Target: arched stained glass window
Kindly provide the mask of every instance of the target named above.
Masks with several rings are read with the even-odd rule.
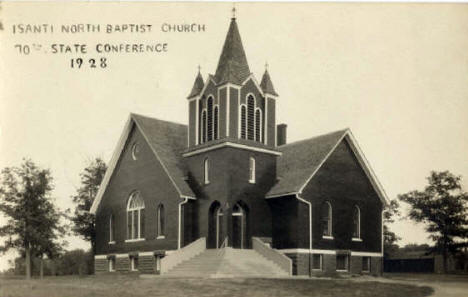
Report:
[[[139,191],[134,191],[130,196],[127,206],[127,239],[140,239],[144,238],[144,225],[145,219],[144,214],[145,206],[144,201],[141,196]]]
[[[158,221],[157,230],[157,237],[164,237],[165,235],[165,216],[164,205],[160,204],[157,209],[157,223]]]
[[[360,210],[358,206],[355,206],[353,212],[353,238],[360,239],[361,236],[360,231]]]
[[[329,202],[325,202],[322,207],[322,215],[321,213],[322,220],[323,236],[331,237],[332,235],[332,208],[330,203]]]
[[[261,142],[262,142],[262,115],[261,110],[257,108],[255,114],[255,140]]]
[[[205,109],[202,113],[202,120],[201,131],[202,129],[201,138],[202,136],[201,143],[202,143],[206,142],[207,136],[207,118],[206,111]]]

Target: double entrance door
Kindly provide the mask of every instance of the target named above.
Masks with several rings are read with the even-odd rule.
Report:
[[[208,245],[209,248],[221,248],[229,246],[235,248],[247,248],[247,213],[245,207],[238,203],[231,209],[222,207],[219,203],[215,202],[210,209]]]

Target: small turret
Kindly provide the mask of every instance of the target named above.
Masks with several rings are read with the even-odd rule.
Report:
[[[198,73],[191,91],[188,97],[187,98],[189,99],[195,96],[199,95],[202,90],[204,86],[204,83],[203,78],[200,72],[200,65],[199,68]]]

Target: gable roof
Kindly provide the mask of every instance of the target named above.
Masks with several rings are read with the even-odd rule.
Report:
[[[301,194],[303,190],[340,143],[346,138],[353,152],[367,176],[374,189],[384,205],[388,205],[388,199],[385,192],[365,157],[359,147],[354,137],[349,129],[346,129],[333,132],[308,139],[280,146],[277,148],[282,152],[282,156],[278,158],[277,169],[277,175],[280,179],[270,190],[266,195],[266,198],[274,198],[289,195]]]
[[[218,84],[222,84],[228,82],[240,85],[244,79],[249,76],[251,72],[248,65],[246,55],[242,43],[240,35],[235,18],[232,18],[221,54],[218,63],[215,75],[215,80]]]
[[[104,177],[90,211],[92,213],[96,212],[111,178],[122,153],[133,126],[136,126],[140,131],[168,176],[181,198],[186,198],[195,199],[195,195],[186,182],[185,177],[187,170],[183,162],[182,151],[186,148],[187,134],[187,129],[186,125],[179,124],[148,117],[136,114],[130,114],[130,115],[115,151],[109,163],[109,166]]]

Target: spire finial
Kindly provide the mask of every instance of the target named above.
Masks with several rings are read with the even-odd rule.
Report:
[[[265,67],[265,71],[269,71],[268,70],[269,65],[267,61],[266,60]]]
[[[232,14],[232,19],[236,19],[236,12],[235,3],[233,3]]]
[[[202,72],[201,71],[201,68],[200,63],[197,68],[198,68],[198,73]]]

